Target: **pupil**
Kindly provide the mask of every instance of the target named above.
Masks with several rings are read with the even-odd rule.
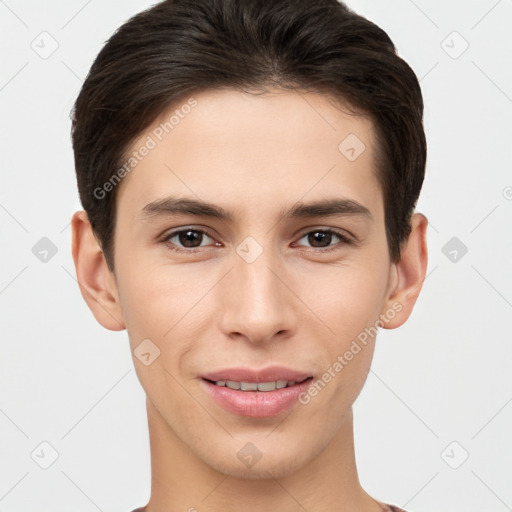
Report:
[[[329,233],[320,232],[316,232],[309,235],[309,242],[310,242],[312,246],[316,247],[319,245],[314,245],[318,242],[323,243],[321,242],[325,242],[327,239],[327,245],[329,245],[330,244],[332,235]]]
[[[197,231],[189,230],[190,231],[185,231],[179,234],[180,243],[181,243],[186,247],[196,247],[200,246],[201,241],[200,239],[200,235]],[[194,242],[199,242],[195,245]],[[192,245],[190,245],[190,242],[192,242]]]

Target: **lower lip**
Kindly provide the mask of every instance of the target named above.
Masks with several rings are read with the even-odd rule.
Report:
[[[293,386],[266,392],[262,391],[246,391],[234,390],[224,386],[218,386],[202,378],[203,384],[216,402],[229,411],[238,415],[247,417],[262,418],[275,416],[289,408],[297,402],[300,394],[307,391],[313,379],[309,378],[304,381]]]

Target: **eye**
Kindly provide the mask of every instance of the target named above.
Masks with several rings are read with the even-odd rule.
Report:
[[[189,228],[184,228],[186,229],[177,230],[170,233],[162,240],[172,247],[170,248],[179,252],[194,252],[193,250],[200,247],[205,247],[202,243],[206,237],[207,238],[213,239],[205,230]]]
[[[196,252],[195,249],[206,247],[212,243],[204,240],[209,239],[214,242],[216,246],[220,246],[206,230],[193,228],[183,228],[169,233],[162,241],[172,249],[177,252]],[[304,234],[299,240],[306,239],[312,250],[320,252],[328,252],[339,249],[344,245],[352,243],[352,241],[345,233],[331,229],[315,229]],[[337,238],[339,243],[332,244]]]
[[[306,238],[308,243],[312,244],[311,247],[315,250],[322,252],[329,252],[340,248],[340,245],[351,244],[351,239],[343,233],[332,229],[316,229],[303,235],[299,240]],[[337,238],[342,241],[336,245],[331,245],[331,242]]]

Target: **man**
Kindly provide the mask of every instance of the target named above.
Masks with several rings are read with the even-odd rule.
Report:
[[[152,485],[150,502],[138,511],[363,511],[402,510],[372,498],[359,484],[354,452],[352,407],[369,372],[378,329],[402,326],[411,313],[425,277],[427,258],[425,215],[413,212],[424,178],[426,154],[421,90],[413,71],[397,54],[384,31],[335,1],[177,0],[162,2],[126,22],[99,52],[77,100],[73,118],[73,143],[79,191],[84,210],[73,215],[73,256],[81,292],[97,320],[109,330],[127,330],[138,377],[146,393],[151,453]]]

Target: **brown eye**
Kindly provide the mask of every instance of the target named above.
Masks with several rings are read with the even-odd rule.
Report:
[[[331,233],[319,231],[308,233],[307,238],[308,242],[314,247],[326,247],[330,245],[334,234]]]
[[[327,252],[331,250],[334,250],[345,244],[351,243],[351,240],[344,234],[335,230],[329,229],[316,229],[303,235],[300,240],[306,239],[312,248],[323,252]],[[336,245],[332,245],[333,240]]]
[[[201,244],[206,237],[212,239],[205,230],[187,228],[171,232],[163,241],[167,244],[170,245],[173,250],[184,252],[192,252],[186,249],[194,249],[206,246]]]
[[[193,230],[186,230],[188,231],[183,231],[178,234],[177,235],[179,243],[189,248],[194,247],[200,246],[203,238],[203,234],[197,231]]]

